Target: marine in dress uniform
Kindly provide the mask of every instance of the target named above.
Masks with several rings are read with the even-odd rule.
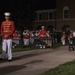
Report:
[[[42,38],[41,42],[42,40],[45,44],[46,42],[47,41],[42,39],[47,37],[45,27],[44,26],[40,27],[42,28],[39,32],[38,34],[39,38]],[[41,47],[39,48],[45,48],[45,45],[43,44],[39,46]]]
[[[74,46],[73,41],[74,43],[73,32],[71,30],[70,33],[68,37],[69,43],[69,51],[71,51],[71,49],[74,50]]]
[[[13,35],[15,28],[14,22],[11,20],[10,21],[10,17],[11,13],[7,12],[4,13],[5,17],[6,20],[1,23],[1,27],[2,41],[2,59],[5,59],[6,57],[6,50],[8,46],[8,52],[7,50],[8,56],[8,61],[11,61],[12,59],[12,41]]]
[[[13,34],[13,45],[12,43],[14,49],[17,45],[18,43],[19,45],[19,40],[17,39],[18,37],[18,31],[16,29]]]
[[[34,39],[35,35],[33,31],[31,32],[30,33],[30,43],[33,44],[34,44]]]
[[[71,30],[70,33],[68,37],[69,38],[73,38],[73,32]]]
[[[52,41],[51,40],[47,40],[47,42],[48,46],[52,47]],[[46,36],[47,34],[47,38],[51,38],[51,36],[50,31],[47,31]]]
[[[24,45],[28,46],[30,41],[30,35],[28,30],[27,30],[23,32],[23,35]]]
[[[64,31],[61,36],[61,41],[62,45],[65,45],[66,43],[66,35]]]
[[[13,34],[13,38],[18,38],[18,34],[16,29]]]
[[[73,43],[75,47],[75,30],[73,33]]]
[[[41,38],[45,38],[46,36],[46,29],[45,31],[44,26],[40,27],[42,28],[39,32],[39,37]]]

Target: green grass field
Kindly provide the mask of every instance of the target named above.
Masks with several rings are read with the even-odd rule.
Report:
[[[14,48],[12,48],[13,53],[14,52],[25,51],[30,50],[39,49],[39,47],[35,46],[21,46],[19,45]],[[0,43],[0,55],[2,52],[2,45]]]
[[[40,75],[75,75],[75,60],[70,62],[69,62],[58,66],[58,67],[51,69],[48,71]]]
[[[39,49],[39,47],[35,46],[18,46],[12,49],[13,52],[24,51],[30,50]]]
[[[14,52],[23,51],[31,50],[40,49],[38,46],[31,45],[29,46],[19,45],[14,48],[12,48],[13,53]],[[61,43],[56,43],[54,46],[54,48],[57,48],[61,46]],[[0,55],[2,52],[2,45],[0,41]],[[45,48],[49,48],[51,47],[47,47]]]

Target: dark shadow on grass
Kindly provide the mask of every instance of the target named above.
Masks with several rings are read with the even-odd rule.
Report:
[[[35,64],[43,62],[43,60],[34,60],[32,61],[31,61],[22,65],[11,65],[3,67],[0,68],[0,75],[7,75],[7,74],[15,72],[20,70],[23,69],[27,68],[28,67],[24,65],[33,64]]]
[[[25,54],[27,55],[23,55],[18,57],[13,57],[13,61],[22,59],[34,56],[38,55],[36,54]]]

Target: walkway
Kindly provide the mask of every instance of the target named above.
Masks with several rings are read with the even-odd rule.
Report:
[[[13,53],[13,61],[11,62],[6,61],[8,60],[2,61],[0,61],[0,75],[39,75],[39,74],[44,72],[52,68],[59,66],[61,64],[71,61],[75,59],[75,51],[68,51],[68,47],[67,46],[63,46],[61,47],[60,47],[54,50],[52,49],[43,49],[27,51],[17,52]]]

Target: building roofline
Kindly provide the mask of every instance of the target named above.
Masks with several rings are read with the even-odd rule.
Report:
[[[34,11],[37,13],[48,12],[52,12],[57,10],[55,9],[51,9],[47,10],[40,10]]]

